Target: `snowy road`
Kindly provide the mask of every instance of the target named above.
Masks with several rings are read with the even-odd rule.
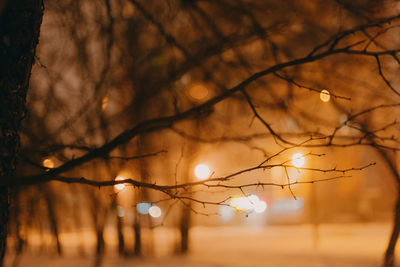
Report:
[[[102,265],[104,267],[119,266],[138,266],[142,267],[159,266],[191,266],[195,267],[205,266],[222,267],[226,266],[233,267],[245,266],[298,267],[377,267],[381,265],[382,257],[390,231],[390,224],[341,224],[337,225],[326,225],[320,226],[318,231],[319,241],[315,250],[314,228],[309,225],[297,226],[267,226],[263,228],[237,227],[197,227],[192,230],[191,253],[186,256],[171,256],[165,255],[171,246],[167,246],[168,231],[164,229],[159,229],[154,232],[166,242],[159,242],[155,248],[161,256],[154,258],[137,259],[133,258],[123,259],[113,256],[111,250],[107,255]],[[93,257],[80,258],[69,254],[63,258],[46,255],[39,256],[23,255],[19,266],[24,267],[68,267],[93,266]],[[7,255],[8,264],[5,266],[10,266],[12,255]]]

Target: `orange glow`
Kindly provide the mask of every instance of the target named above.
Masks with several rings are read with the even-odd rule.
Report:
[[[324,90],[321,91],[320,96],[321,101],[325,102],[329,102],[330,98],[330,94],[329,91],[324,89]]]
[[[103,111],[107,108],[109,99],[108,96],[104,96],[106,97],[103,97],[102,101],[102,105],[101,108],[102,106],[102,111]]]
[[[189,89],[189,94],[193,99],[198,100],[198,101],[203,100],[207,97],[209,92],[207,88],[207,87],[203,86],[205,85],[198,84],[193,86]]]
[[[122,10],[122,17],[126,19],[132,18],[135,12],[135,8],[131,2],[127,1],[124,6]]]
[[[43,160],[42,165],[46,168],[50,168],[48,169],[53,168],[54,168],[54,163],[51,159],[47,158],[48,159]]]

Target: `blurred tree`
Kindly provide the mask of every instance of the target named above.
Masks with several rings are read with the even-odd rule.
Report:
[[[97,266],[100,262],[105,244],[103,234],[108,215],[117,214],[116,226],[120,254],[143,254],[143,227],[153,228],[152,223],[145,222],[135,208],[138,201],[156,202],[166,195],[172,204],[177,200],[185,207],[180,224],[183,251],[187,250],[190,221],[187,212],[207,205],[212,206],[223,204],[237,191],[244,194],[261,186],[285,187],[294,198],[298,192],[294,185],[347,177],[348,173],[363,169],[379,158],[375,156],[360,161],[318,160],[325,154],[339,150],[344,154],[369,153],[371,147],[380,151],[397,151],[400,147],[396,136],[399,126],[395,120],[400,92],[396,91],[399,44],[399,5],[394,1],[347,0],[329,1],[256,1],[200,0],[140,1],[136,0],[70,1],[46,1],[46,10],[28,101],[29,112],[22,129],[22,149],[17,177],[13,177],[15,150],[14,145],[12,160],[5,165],[12,168],[0,173],[4,177],[2,186],[17,185],[12,196],[19,213],[12,216],[18,227],[12,229],[23,244],[19,216],[29,211],[23,203],[33,202],[28,190],[40,190],[36,183],[52,181],[86,184],[98,187],[113,186],[119,183],[131,184],[136,187],[129,199],[120,191],[110,188],[98,192],[95,188],[65,192],[65,184],[54,184],[46,188],[43,196],[57,249],[61,254],[61,244],[57,233],[70,224],[57,221],[57,206],[65,211],[79,194],[84,195],[97,239]],[[24,99],[40,22],[36,14],[31,23],[18,22],[36,28],[24,31],[30,33],[30,56],[21,61],[1,53],[7,60],[1,60],[0,78],[11,77],[8,73],[23,73],[8,67],[15,62],[24,62]],[[189,176],[194,161],[201,158],[205,150],[220,155],[213,157],[218,168],[210,178],[198,182]],[[12,127],[14,141],[23,113],[23,100],[17,105],[2,97],[1,107],[8,112],[0,122],[19,122]],[[301,148],[314,167],[299,167],[310,180],[296,178],[289,154]],[[394,247],[397,241],[399,218],[395,216],[395,228],[386,256],[385,266],[393,266]],[[125,224],[132,226],[135,243],[130,245],[124,237]],[[0,50],[8,45],[1,26]],[[8,13],[9,4],[2,12],[2,21],[12,20]],[[128,170],[127,180],[114,180],[123,170]],[[190,145],[190,156],[183,153],[184,142]],[[362,128],[366,115],[370,119],[368,127]],[[183,168],[179,168],[180,157],[184,157]],[[223,189],[218,196],[208,193]],[[273,169],[281,169],[280,175],[273,174]],[[44,211],[36,207],[36,217]],[[118,208],[125,213],[109,212]],[[44,164],[44,159],[50,160],[53,165]],[[75,211],[76,220],[82,215]],[[19,40],[11,48],[18,48]],[[336,162],[345,168],[336,168]]]

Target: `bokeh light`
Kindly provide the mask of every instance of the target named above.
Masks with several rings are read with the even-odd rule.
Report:
[[[257,213],[262,213],[266,210],[267,206],[266,202],[265,201],[261,201],[257,195],[251,195],[247,196],[238,196],[231,198],[230,203],[229,205],[237,211],[253,212],[253,211]]]
[[[162,215],[162,211],[161,210],[158,206],[154,205],[150,207],[148,211],[150,216],[154,218],[158,218]]]
[[[201,180],[204,180],[209,178],[211,174],[211,171],[208,165],[201,163],[202,164],[198,164],[195,168],[194,173],[197,178]]]
[[[301,153],[294,153],[292,157],[292,161],[291,161],[293,165],[294,166],[299,168],[304,166],[305,164],[305,159],[303,154]]]
[[[102,98],[102,104],[101,106],[103,112],[106,108],[107,108],[109,100],[108,96],[106,96]]]
[[[114,188],[119,191],[124,189],[125,188],[125,184],[117,184],[113,186],[115,187]],[[115,181],[121,181],[126,179],[125,177],[119,176],[115,178]]]
[[[234,208],[231,207],[226,205],[221,205],[219,208],[218,212],[220,220],[224,222],[228,222],[232,220],[233,219],[235,215],[235,212]]]
[[[247,211],[253,209],[252,201],[247,197],[233,197],[230,202],[230,206],[234,208],[238,211]]]
[[[207,97],[209,92],[208,91],[207,87],[203,86],[205,85],[198,84],[193,86],[189,89],[189,95],[194,99],[198,101],[203,100]]]
[[[321,101],[325,102],[329,102],[330,98],[330,94],[329,91],[324,89],[324,90],[321,91],[320,96]]]
[[[254,203],[259,201],[259,197],[256,195],[250,195],[246,197],[250,200],[250,202]]]
[[[266,210],[267,206],[266,202],[264,201],[256,201],[258,202],[254,203],[254,211],[257,213],[262,213]]]
[[[149,213],[149,209],[151,208],[151,204],[146,202],[141,202],[136,205],[137,210],[139,213],[144,215]]]
[[[120,217],[124,217],[125,213],[124,208],[121,206],[117,206],[117,216]]]
[[[42,165],[46,168],[54,168],[54,163],[51,159],[47,158],[48,159],[44,159],[42,163]]]

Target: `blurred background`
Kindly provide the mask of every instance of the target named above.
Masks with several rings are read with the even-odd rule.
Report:
[[[104,156],[69,171],[64,175],[97,180],[118,180],[130,178],[147,183],[174,185],[230,175],[247,169],[228,182],[226,187],[195,186],[176,190],[176,198],[155,190],[123,184],[101,187],[53,182],[12,188],[11,215],[6,266],[332,266],[381,266],[391,235],[400,182],[397,167],[399,97],[394,88],[398,83],[398,58],[390,55],[380,57],[335,53],[330,56],[299,62],[257,79],[240,92],[162,130],[141,134]],[[117,0],[45,1],[45,12],[27,100],[28,110],[21,132],[21,150],[18,169],[20,176],[45,172],[93,150],[110,141],[121,132],[149,119],[174,115],[218,97],[253,74],[279,64],[303,58],[334,35],[341,37],[339,47],[364,40],[358,51],[390,51],[399,48],[399,25],[397,20],[374,27],[357,28],[399,13],[398,1],[347,0],[325,1],[284,1],[176,0],[161,1]],[[248,169],[268,162],[269,167]],[[337,34],[353,28],[352,34]],[[259,114],[274,131],[269,131]],[[328,51],[330,44],[320,50]]]

